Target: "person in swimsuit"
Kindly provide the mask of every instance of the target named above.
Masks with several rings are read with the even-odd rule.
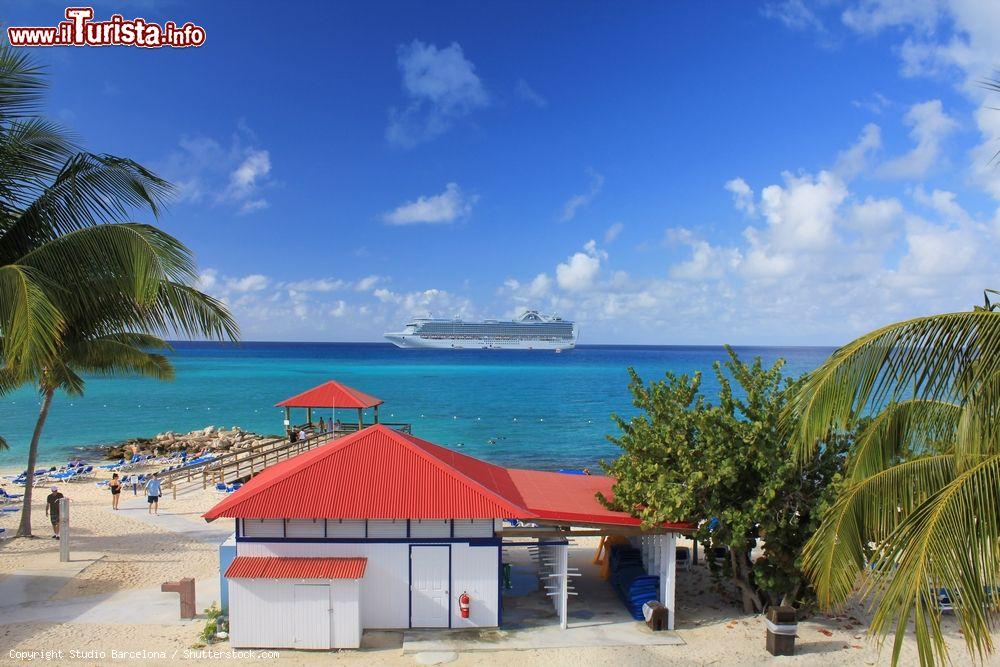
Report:
[[[112,495],[112,504],[113,510],[118,510],[120,496],[122,485],[118,473],[113,473],[112,479],[109,482],[108,486]]]
[[[51,523],[53,530],[53,539],[57,539],[59,536],[60,507],[59,502],[65,495],[61,494],[56,486],[51,486],[51,492],[46,499],[46,515],[50,517]]]

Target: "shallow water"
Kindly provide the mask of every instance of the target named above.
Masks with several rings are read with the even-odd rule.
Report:
[[[237,347],[211,343],[177,343],[171,355],[178,379],[170,383],[138,379],[87,379],[85,398],[57,395],[41,441],[42,462],[62,463],[77,447],[117,442],[130,437],[149,437],[166,430],[184,432],[209,425],[241,427],[264,433],[281,433],[283,414],[273,404],[331,378],[386,400],[381,409],[382,421],[412,422],[414,435],[511,467],[596,467],[598,460],[616,457],[618,450],[605,439],[614,429],[610,413],[631,414],[627,368],[633,365],[646,380],[662,377],[665,372],[703,373],[703,392],[711,398],[718,389],[710,365],[726,357],[722,347],[584,346],[567,353],[499,351],[404,350],[381,344],[287,343],[245,343]],[[13,449],[0,455],[0,465],[15,466],[23,462],[40,401],[32,391],[24,389],[0,399],[0,431]],[[815,368],[832,352],[832,348],[736,348],[742,357],[760,356],[769,363],[784,357],[788,375],[797,375]],[[346,422],[356,418],[348,410],[339,415]],[[314,421],[327,413],[314,411]]]

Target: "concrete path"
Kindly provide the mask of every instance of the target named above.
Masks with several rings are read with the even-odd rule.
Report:
[[[179,600],[177,595],[164,593],[157,588],[136,589],[101,595],[80,597],[57,600],[41,599],[35,597],[38,590],[29,585],[14,597],[8,598],[5,591],[0,590],[0,599],[4,600],[0,608],[0,625],[33,622],[60,623],[65,622],[119,624],[182,624],[200,621],[179,619]],[[218,598],[218,580],[214,579],[196,580],[196,593],[197,609],[204,609]],[[4,584],[13,577],[7,577],[0,585]]]
[[[78,552],[72,554],[70,562],[63,563],[58,560],[58,554],[51,553],[40,555],[37,559],[37,566],[30,569],[18,571],[0,579],[0,619],[6,620],[11,608],[31,604],[37,601],[46,602],[71,579],[84,569],[101,558],[101,554]]]
[[[189,539],[214,544],[221,544],[233,531],[232,520],[223,520],[212,523],[206,523],[202,517],[179,514],[173,514],[163,509],[159,515],[150,515],[145,497],[138,498],[126,498],[120,502],[120,508],[117,512],[132,519],[168,530],[182,535]],[[115,512],[108,507],[107,512]]]
[[[47,554],[40,558],[40,566],[14,573],[0,580],[0,625],[33,622],[60,622],[134,624],[139,618],[143,623],[184,624],[192,621],[179,619],[179,599],[176,594],[164,593],[157,587],[127,590],[107,594],[52,600],[53,596],[71,579],[104,555],[73,551],[71,563],[59,563],[57,554]],[[123,498],[117,513],[182,535],[186,538],[219,545],[232,533],[232,526],[225,523],[207,524],[202,519],[166,513],[155,516],[148,515],[145,497]],[[217,577],[196,581],[196,609],[204,609],[219,598],[219,585]]]

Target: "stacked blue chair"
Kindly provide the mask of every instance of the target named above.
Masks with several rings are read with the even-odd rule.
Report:
[[[634,619],[643,621],[642,608],[646,602],[658,600],[659,596],[659,577],[648,575],[642,565],[641,552],[630,545],[612,545],[609,556],[610,578],[613,587]]]

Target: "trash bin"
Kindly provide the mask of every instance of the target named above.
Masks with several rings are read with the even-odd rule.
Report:
[[[765,624],[767,629],[766,640],[766,650],[771,654],[777,656],[794,655],[795,641],[797,634],[797,627],[796,610],[792,607],[783,606],[770,608],[765,617]]]
[[[650,601],[643,604],[642,610],[643,616],[648,627],[654,631],[661,631],[667,629],[668,625],[668,610],[660,603],[656,601]]]

